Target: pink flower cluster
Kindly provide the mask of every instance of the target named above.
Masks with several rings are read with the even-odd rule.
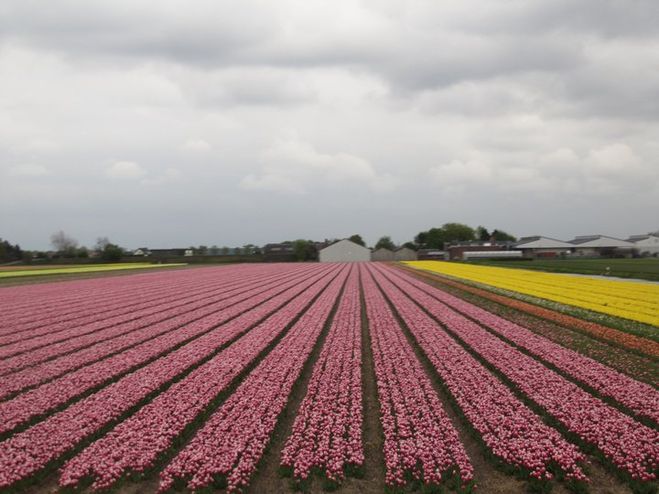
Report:
[[[176,271],[141,274],[134,274],[129,277],[122,277],[120,281],[111,278],[75,281],[12,288],[10,293],[3,294],[6,309],[0,317],[0,345],[48,334],[51,335],[59,331],[105,319],[124,309],[127,313],[132,311],[131,306],[136,306],[149,301],[157,302],[161,297],[171,293],[172,286],[176,285],[183,290],[194,290],[196,286],[208,284],[212,286],[235,279],[244,279],[251,275],[253,276],[263,269],[246,268],[240,269],[235,266],[223,268],[212,268],[201,271]]]
[[[216,296],[202,296],[202,300],[197,303],[166,310],[154,316],[140,318],[116,328],[118,335],[111,339],[97,343],[77,351],[68,353],[10,374],[0,382],[0,399],[23,389],[52,379],[99,360],[127,349],[141,357],[145,346],[151,355],[157,355],[170,346],[167,342],[182,342],[186,331],[185,326],[206,316],[211,316],[240,302],[253,303],[255,297],[274,287],[281,286],[282,281],[293,277],[289,275],[284,278],[279,273],[276,277],[268,278],[261,282],[253,280],[238,285],[232,284],[223,292]],[[72,340],[70,346],[74,347],[77,341],[90,338],[94,342],[95,334]],[[235,315],[235,309],[226,313],[222,313],[222,317]],[[127,364],[132,360],[123,354],[121,361]],[[181,327],[185,328],[173,335],[167,334]],[[30,353],[19,356],[30,357]]]
[[[486,326],[490,330],[503,337],[537,357],[553,365],[571,377],[589,386],[605,396],[610,397],[639,415],[659,422],[659,392],[654,387],[631,378],[611,368],[581,354],[551,341],[525,328],[440,290],[388,267],[385,272],[390,276],[394,275],[427,293],[448,306]]]
[[[354,268],[345,287],[341,305],[334,317],[321,353],[316,363],[304,398],[297,413],[292,432],[286,443],[281,456],[281,465],[293,469],[294,477],[301,480],[307,479],[312,469],[317,468],[324,472],[328,479],[337,482],[343,480],[347,466],[361,467],[364,460],[362,432],[361,327],[361,313],[358,271]]]
[[[486,361],[495,367],[530,398],[542,407],[571,432],[579,436],[581,440],[598,448],[605,457],[633,479],[648,482],[656,478],[656,470],[659,463],[659,433],[608,405],[558,374],[490,333],[477,324],[408,283],[397,279],[396,284],[445,326],[457,335]],[[489,325],[489,319],[485,318],[482,322]]]
[[[6,432],[34,417],[42,414],[92,388],[107,382],[115,377],[164,353],[192,338],[197,338],[201,335],[207,336],[215,341],[220,337],[223,344],[251,324],[259,319],[254,316],[266,314],[275,310],[282,304],[298,294],[301,290],[323,274],[316,272],[310,279],[296,277],[265,290],[258,288],[261,293],[229,306],[222,304],[205,310],[179,330],[170,332],[131,348],[126,351],[64,375],[39,387],[19,395],[8,401],[0,402],[0,432]],[[207,333],[213,328],[237,316],[241,316],[231,321],[229,326],[224,326],[223,331]],[[238,333],[232,332],[228,329],[237,328]],[[68,357],[69,361],[77,357],[73,355]],[[172,329],[180,325],[180,320]]]
[[[127,294],[115,297],[111,295],[104,297],[102,293],[91,292],[85,299],[85,306],[79,307],[75,304],[70,307],[37,308],[31,310],[31,315],[34,319],[23,324],[16,322],[10,326],[15,332],[0,336],[1,351],[0,358],[5,357],[110,327],[132,319],[137,311],[148,314],[148,309],[181,301],[181,290],[186,294],[184,298],[205,293],[206,290],[225,285],[228,280],[205,280],[203,276],[198,285],[192,280],[182,283],[180,287],[169,284],[143,287],[145,291],[139,291],[136,287]],[[89,306],[91,300],[97,304]]]
[[[548,480],[552,478],[551,468],[556,467],[565,473],[566,477],[585,481],[585,476],[579,464],[585,458],[575,446],[569,443],[555,430],[544,424],[541,419],[526,406],[503,384],[456,342],[432,319],[402,291],[379,272],[370,268],[375,279],[394,306],[435,368],[465,416],[493,454],[505,463],[516,467],[533,478],[540,480]],[[416,300],[419,295],[408,290],[406,285],[406,292]]]
[[[346,268],[319,297],[314,305],[303,314],[280,342],[245,379],[237,389],[211,417],[188,444],[161,473],[160,491],[164,491],[172,487],[177,479],[187,480],[188,487],[193,490],[207,486],[218,478],[226,478],[228,492],[238,491],[248,483],[269,441],[278,419],[288,400],[291,390],[323,329],[348,274]]]
[[[108,488],[128,471],[141,472],[152,467],[159,454],[168,450],[175,439],[216,396],[227,388],[261,352],[265,350],[329,283],[336,272],[331,271],[279,310],[260,323],[227,348],[199,367],[116,427],[108,434],[91,445],[67,463],[62,470],[60,485],[67,487],[76,486],[83,478],[94,477],[93,489]]]
[[[439,398],[385,300],[365,267],[361,271],[378,391],[381,421],[385,436],[384,451],[386,470],[386,483],[391,486],[404,486],[407,473],[427,484],[440,484],[454,476],[459,476],[464,487],[473,480],[473,468],[455,429],[443,408]]]
[[[95,393],[0,443],[0,489],[9,486],[38,472],[49,462],[59,457],[86,437],[102,428],[112,421],[117,419],[150,394],[157,391],[191,366],[213,354],[216,350],[241,334],[309,286],[312,280],[305,283],[296,283],[295,287],[256,306],[225,324],[214,328],[197,338],[166,355],[155,360]],[[316,270],[314,280],[325,272]],[[272,290],[270,297],[278,291]],[[48,403],[40,404],[47,407]]]

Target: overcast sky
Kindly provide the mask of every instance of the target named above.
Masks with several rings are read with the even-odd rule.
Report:
[[[89,0],[71,1],[1,0],[0,5],[0,236],[27,248],[49,248],[49,236],[60,228],[87,246],[103,235],[125,247],[258,244],[297,238],[325,239],[361,233],[371,245],[383,234],[403,243],[422,230],[451,221],[502,229],[518,236],[542,234],[567,240],[578,234],[600,233],[624,237],[659,229],[659,0],[605,0],[253,1]]]

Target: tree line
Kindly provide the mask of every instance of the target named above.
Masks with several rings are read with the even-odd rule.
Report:
[[[385,248],[390,250],[394,250],[401,247],[405,247],[417,250],[422,248],[427,249],[443,249],[448,245],[456,242],[479,241],[489,241],[493,240],[498,242],[509,241],[517,241],[516,237],[500,229],[495,229],[490,232],[487,228],[480,226],[473,228],[467,225],[460,223],[451,222],[443,224],[441,227],[433,227],[428,230],[419,232],[415,237],[413,241],[408,241],[400,245],[396,245],[392,240],[390,236],[382,236],[375,244],[374,249]],[[349,237],[349,240],[366,247],[366,244],[360,235],[356,234]]]

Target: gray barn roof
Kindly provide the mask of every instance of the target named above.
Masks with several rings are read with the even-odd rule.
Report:
[[[575,246],[580,247],[606,248],[623,247],[634,247],[634,243],[620,239],[603,235],[590,235],[586,236],[578,236],[569,242]]]
[[[515,248],[530,249],[543,249],[566,248],[571,248],[575,246],[570,243],[548,237],[540,236],[528,236],[520,239],[514,246]]]

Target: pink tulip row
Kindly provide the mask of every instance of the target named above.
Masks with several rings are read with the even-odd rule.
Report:
[[[127,322],[96,331],[89,329],[90,333],[37,349],[0,361],[0,376],[43,363],[47,367],[51,364],[58,366],[62,360],[68,362],[71,357],[77,358],[80,352],[90,352],[101,357],[131,346],[173,329],[190,321],[192,317],[198,318],[200,314],[212,312],[250,298],[281,282],[287,276],[278,276],[261,281],[255,280],[248,281],[244,284],[230,287],[225,290],[220,289],[218,293],[199,294],[193,299],[188,299],[188,304],[169,304],[170,307],[164,306],[162,311],[149,315],[141,315],[139,311],[135,313],[136,317]],[[36,374],[28,369],[28,373]]]
[[[361,271],[375,370],[380,407],[380,417],[384,433],[384,452],[386,471],[386,483],[390,486],[404,486],[407,474],[430,485],[439,484],[454,477],[459,477],[463,487],[473,481],[473,468],[456,431],[443,408],[438,396],[386,302],[367,269],[362,267]]]
[[[568,442],[555,430],[544,424],[541,419],[526,406],[502,383],[457,343],[404,293],[380,273],[370,268],[376,281],[392,303],[441,378],[452,396],[472,426],[480,435],[484,443],[499,460],[518,469],[533,479],[547,481],[553,477],[551,470],[557,467],[568,478],[576,480],[586,480],[579,463],[585,459],[576,447]]]
[[[225,345],[281,306],[285,302],[297,296],[310,285],[303,283],[273,298],[223,325],[212,330],[172,352],[125,376],[110,385],[23,431],[15,434],[5,441],[0,442],[0,489],[31,476],[74,447],[85,438],[97,432],[122,416],[151,394],[156,392],[177,376],[215,353],[219,347]],[[319,278],[329,275],[327,269],[318,274]]]
[[[129,299],[107,301],[102,293],[92,292],[88,296],[96,302],[95,307],[79,308],[75,314],[65,318],[58,315],[49,314],[46,310],[38,309],[31,311],[39,318],[36,329],[22,330],[0,337],[0,358],[79,336],[135,319],[138,312],[140,316],[157,313],[164,307],[172,307],[172,304],[182,305],[189,300],[197,299],[205,294],[211,294],[219,289],[225,289],[252,281],[257,282],[261,276],[257,274],[250,276],[241,276],[237,273],[232,276],[225,276],[209,280],[204,275],[196,282],[179,283],[175,278],[160,284],[159,288],[150,290],[146,293],[136,293]],[[272,276],[282,273],[271,273]]]
[[[364,460],[362,438],[361,326],[361,314],[358,271],[354,269],[345,287],[340,309],[336,312],[320,355],[316,363],[307,389],[307,393],[298,410],[291,435],[288,439],[281,455],[281,466],[292,469],[295,479],[306,480],[313,468],[321,469],[329,479],[336,482],[341,481],[348,466],[360,468]]]
[[[159,383],[164,384],[166,376],[174,377],[173,371],[181,372],[240,334],[262,318],[276,310],[326,274],[326,269],[315,273],[309,280],[295,279],[270,291],[224,310],[213,313],[161,338],[147,342],[126,352],[68,374],[0,404],[0,432],[5,432],[74,398],[87,390],[92,389],[152,359],[157,359],[131,374],[155,375]],[[191,339],[193,340],[174,352],[158,357]],[[120,381],[132,382],[128,375]],[[155,384],[154,377],[144,377],[151,380],[149,384]],[[178,361],[174,360],[181,354],[185,357]],[[163,372],[159,373],[159,365],[165,367]]]
[[[648,481],[656,478],[656,470],[659,463],[659,433],[608,405],[537,361],[501,340],[475,323],[408,283],[397,280],[396,284],[447,328],[457,335],[486,361],[495,367],[521,390],[527,396],[543,408],[568,430],[576,435],[584,442],[595,447],[612,463],[635,480]]]
[[[317,303],[304,313],[275,348],[264,358],[220,408],[216,410],[188,444],[169,464],[161,473],[160,491],[168,490],[178,480],[187,481],[188,488],[195,490],[211,484],[216,478],[225,478],[228,492],[238,491],[248,483],[269,441],[278,419],[287,402],[294,383],[298,380],[304,364],[307,360],[331,312],[347,275],[345,271],[341,278],[334,281],[320,296]]]
[[[639,415],[659,422],[659,392],[654,387],[638,381],[575,351],[562,346],[525,328],[440,290],[391,268],[381,268],[387,276],[402,280],[419,289],[459,312],[483,324],[492,331],[554,366],[573,378],[591,387],[603,395],[615,400]]]
[[[124,310],[129,313],[132,307],[169,295],[173,287],[177,287],[180,293],[195,293],[205,286],[210,288],[252,278],[255,282],[259,276],[268,276],[289,271],[280,265],[260,265],[260,267],[245,267],[242,271],[234,267],[195,269],[155,273],[150,273],[149,277],[137,274],[115,278],[73,281],[66,282],[59,291],[66,295],[71,291],[78,294],[73,300],[62,300],[58,293],[41,294],[40,285],[16,288],[24,291],[22,297],[40,301],[38,303],[32,302],[32,306],[21,309],[18,316],[24,321],[10,322],[10,317],[3,313],[0,317],[0,327],[5,328],[1,330],[0,340],[3,344],[23,338],[51,333],[60,326],[66,329],[109,317],[110,311]],[[136,282],[134,278],[142,281]]]
[[[105,381],[165,352],[189,339],[199,335],[277,294],[305,280],[310,276],[306,273],[291,277],[285,284],[278,280],[273,283],[253,289],[245,296],[241,295],[189,312],[135,332],[25,369],[6,376],[0,383],[0,397],[5,398],[21,390],[42,383],[40,387],[25,392],[8,401],[0,402],[0,426],[0,431],[13,427],[17,420],[26,420],[27,414],[37,415],[45,411],[44,406],[51,408]]]
[[[158,457],[172,447],[172,443],[181,433],[210,403],[216,396],[222,392],[273,342],[331,281],[331,276],[326,276],[255,327],[238,340],[160,395],[129,418],[118,425],[108,434],[91,445],[65,465],[61,472],[60,485],[66,487],[76,486],[83,478],[94,478],[92,489],[108,488],[128,472],[141,472],[153,467]]]
[[[29,303],[8,304],[8,311],[2,316],[2,343],[7,336],[28,331],[44,330],[44,320],[55,322],[73,322],[92,314],[103,313],[108,309],[125,306],[158,297],[160,293],[166,293],[171,287],[175,279],[184,288],[194,289],[195,282],[203,284],[216,282],[228,278],[241,276],[241,271],[234,269],[220,272],[198,272],[196,276],[191,276],[189,271],[178,271],[166,273],[153,273],[149,279],[135,280],[133,276],[114,279],[112,284],[100,279],[69,282],[57,292],[44,293],[40,285],[32,285],[18,289]],[[35,305],[37,299],[41,302]]]
[[[248,272],[252,269],[262,269],[264,265],[209,267],[202,270],[195,269],[154,271],[133,271],[130,276],[110,277],[96,277],[91,279],[62,281],[1,288],[3,303],[7,309],[7,320],[39,320],[32,315],[33,311],[77,312],[81,309],[90,309],[96,306],[95,302],[133,294],[147,293],[161,284],[167,284],[175,280],[181,284],[200,279],[222,278],[230,273]],[[4,328],[4,316],[0,321],[0,328]],[[103,295],[100,299],[95,299],[94,294]],[[0,329],[0,334],[4,331]]]
[[[143,287],[127,287],[125,292],[111,293],[104,293],[92,287],[85,293],[78,295],[78,301],[65,301],[59,302],[55,296],[42,297],[40,306],[22,309],[22,313],[14,317],[6,315],[2,317],[3,325],[6,329],[0,336],[0,344],[4,345],[14,342],[56,332],[62,328],[69,328],[113,316],[124,308],[126,313],[134,306],[138,306],[171,294],[171,283],[165,284],[162,283]],[[185,290],[195,290],[194,280],[187,280],[181,283]],[[206,280],[202,278],[199,282],[203,285],[212,283],[212,280]]]

